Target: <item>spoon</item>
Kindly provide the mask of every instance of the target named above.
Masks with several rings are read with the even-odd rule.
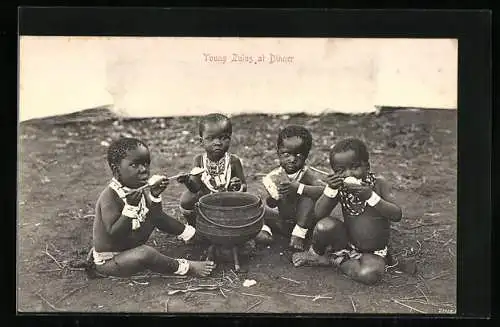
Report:
[[[132,193],[136,192],[141,191],[154,185],[158,182],[153,183],[151,185],[149,181],[146,184],[138,188],[130,190],[124,195],[127,196]],[[205,169],[200,167],[194,167],[188,175],[195,176],[199,175],[205,171]],[[186,175],[186,173],[182,173],[172,176],[166,178],[169,180],[176,179],[181,176]]]

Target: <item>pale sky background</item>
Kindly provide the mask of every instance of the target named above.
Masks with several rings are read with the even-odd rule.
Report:
[[[375,111],[377,106],[390,106],[457,109],[458,41],[450,39],[396,39],[288,38],[196,38],[82,37],[40,37],[22,36],[20,40],[20,59],[19,120],[23,121],[28,119],[68,113],[90,108],[107,105],[123,115],[134,117],[198,115],[214,111],[230,114],[249,113],[271,113],[275,114],[303,112],[313,114],[326,112],[366,113]],[[263,55],[264,62],[252,63],[225,62],[225,64],[205,61],[205,54],[224,56],[230,61],[234,53],[252,57],[256,60]],[[293,57],[293,61],[286,63],[270,63],[270,54]]]

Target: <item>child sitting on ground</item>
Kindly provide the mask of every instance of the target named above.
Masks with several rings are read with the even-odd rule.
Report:
[[[314,208],[315,201],[322,195],[324,187],[306,165],[306,161],[312,146],[312,135],[306,128],[296,125],[291,125],[286,127],[279,132],[277,143],[277,150],[280,166],[272,171],[263,178],[263,183],[269,195],[266,200],[267,207],[266,222],[256,239],[260,243],[272,243],[272,233],[271,226],[286,233],[290,231],[284,231],[283,223],[287,220],[293,220],[295,224],[291,236],[289,245],[294,250],[304,250],[307,231],[315,225]]]
[[[201,143],[205,151],[203,154],[196,155],[194,159],[194,168],[202,168],[203,172],[199,174],[184,175],[176,179],[181,183],[185,184],[187,190],[183,192],[180,201],[180,208],[181,212],[190,226],[195,226],[196,218],[196,213],[194,208],[200,197],[207,194],[226,191],[233,191],[246,192],[247,186],[240,158],[234,154],[228,152],[230,146],[232,133],[232,125],[230,119],[222,114],[212,113],[202,118],[199,124],[199,135],[201,139]]]
[[[148,269],[158,273],[183,275],[189,273],[199,276],[206,276],[210,274],[215,266],[213,262],[206,261],[202,262],[171,258],[145,244],[149,238],[155,227],[164,232],[172,234],[187,242],[193,238],[196,232],[193,227],[185,225],[163,212],[161,198],[161,194],[166,188],[169,180],[164,176],[155,175],[149,178],[150,154],[147,145],[138,139],[130,138],[122,138],[112,143],[108,149],[107,160],[113,174],[112,180],[99,196],[96,206],[96,214],[93,226],[93,245],[92,254],[95,271],[101,275],[116,276],[129,276]],[[151,185],[149,189],[133,190],[147,184]]]
[[[402,214],[400,207],[395,204],[395,200],[387,181],[370,171],[369,156],[366,146],[360,139],[350,138],[337,143],[330,151],[330,164],[333,170],[332,174],[328,176],[328,185],[314,207],[317,217],[327,217],[318,221],[313,231],[312,244],[308,251],[297,253],[292,256],[294,266],[311,264],[318,265],[327,265],[331,264],[340,267],[341,271],[355,280],[367,284],[374,284],[381,280],[389,257],[388,250],[390,231],[390,222],[400,221]],[[340,201],[344,222],[328,216]],[[327,248],[333,252],[331,256],[325,255]]]

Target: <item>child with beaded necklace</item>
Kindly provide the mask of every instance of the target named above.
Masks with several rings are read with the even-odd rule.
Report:
[[[313,231],[312,244],[308,251],[293,254],[293,262],[295,266],[310,265],[333,265],[339,267],[341,271],[355,280],[367,284],[377,283],[382,277],[390,258],[388,250],[390,231],[390,223],[400,221],[402,216],[401,208],[397,205],[393,194],[388,183],[381,177],[370,171],[369,156],[365,143],[352,137],[338,142],[330,151],[330,164],[334,172],[328,176],[328,185],[314,207],[317,218],[326,217],[318,221]],[[342,204],[343,222],[338,219],[329,216],[338,203]]]
[[[212,261],[189,261],[185,259],[174,259],[145,244],[155,228],[167,233],[175,235],[186,243],[196,237],[196,231],[193,227],[183,224],[165,213],[162,208],[161,194],[168,185],[168,177],[159,175],[149,176],[150,154],[148,147],[144,142],[134,138],[123,138],[113,142],[108,149],[108,163],[114,176],[99,196],[96,206],[96,214],[93,226],[93,247],[90,254],[91,258],[87,271],[112,276],[129,276],[145,270],[168,274],[172,273],[182,275],[189,273],[198,276],[208,276],[216,266]],[[144,189],[140,188],[147,183],[151,187]]]
[[[201,139],[201,143],[205,150],[203,154],[196,155],[194,159],[194,167],[203,168],[202,174],[184,175],[176,179],[185,185],[187,190],[183,192],[180,202],[180,209],[189,225],[195,226],[196,218],[196,213],[194,210],[194,206],[201,196],[212,193],[228,191],[233,191],[246,192],[247,185],[240,158],[234,154],[228,152],[230,146],[232,131],[232,125],[230,119],[222,114],[212,113],[203,117],[199,124],[199,135]]]

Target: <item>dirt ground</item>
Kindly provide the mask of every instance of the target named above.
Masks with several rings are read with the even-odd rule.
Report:
[[[242,257],[246,272],[235,275],[230,264],[220,264],[213,277],[202,279],[159,276],[148,274],[128,279],[108,278],[88,279],[84,272],[71,267],[71,262],[84,259],[91,243],[94,204],[100,192],[111,178],[105,159],[107,142],[120,135],[132,135],[145,140],[152,148],[152,173],[164,172],[173,174],[190,169],[193,155],[202,150],[196,142],[197,118],[165,118],[134,120],[120,120],[105,109],[94,109],[74,114],[25,122],[20,125],[18,223],[18,310],[24,312],[56,311],[87,312],[232,312],[291,313],[456,313],[456,203],[457,147],[456,110],[391,110],[376,114],[357,116],[334,114],[316,117],[302,115],[284,116],[251,115],[233,117],[234,134],[231,151],[242,157],[251,192],[262,193],[259,174],[267,172],[276,165],[275,143],[278,127],[290,123],[303,124],[311,129],[314,139],[310,165],[327,170],[327,150],[332,143],[347,136],[362,137],[369,146],[373,171],[385,176],[392,184],[404,214],[402,221],[392,225],[392,247],[399,265],[389,268],[382,282],[375,286],[366,286],[352,281],[333,268],[293,267],[290,262],[285,239],[280,237],[271,247],[258,247]],[[203,255],[202,249],[186,247],[170,236],[155,232],[149,243],[172,256],[184,255],[195,259]],[[164,210],[181,219],[176,204],[183,187],[174,183],[164,193]],[[213,284],[213,289],[168,295],[169,290]],[[241,285],[245,279],[253,279],[258,283],[248,288]]]

